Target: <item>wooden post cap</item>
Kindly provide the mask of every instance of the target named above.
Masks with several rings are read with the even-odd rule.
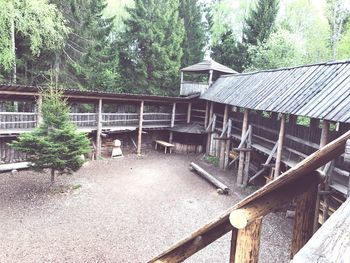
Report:
[[[248,224],[248,218],[247,214],[244,210],[240,209],[236,209],[238,210],[235,210],[230,213],[229,220],[232,226],[233,226],[238,229],[242,229],[246,227]]]

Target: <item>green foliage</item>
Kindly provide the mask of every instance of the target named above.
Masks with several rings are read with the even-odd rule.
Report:
[[[1,37],[0,46],[0,65],[5,73],[11,70],[15,64],[14,62],[16,58],[20,58],[22,54],[26,53],[31,56],[35,57],[39,56],[42,50],[56,50],[60,48],[64,45],[66,37],[69,31],[68,27],[65,24],[65,20],[55,5],[49,3],[45,0],[22,1],[18,0],[9,1],[5,0],[0,0],[0,33]],[[16,49],[13,48],[11,41],[12,37],[16,39]],[[17,54],[13,52],[16,50]]]
[[[246,70],[248,71],[266,69],[272,69],[291,66],[292,65],[296,65],[300,60],[302,55],[302,51],[300,46],[295,36],[288,31],[284,30],[280,30],[271,35],[269,39],[264,43],[257,46],[252,46],[248,49],[249,55],[251,62],[250,66]]]
[[[181,47],[184,37],[184,28],[183,23],[179,17],[179,0],[174,0],[158,1],[154,0],[146,1],[136,0],[134,8],[128,8],[129,18],[125,21],[126,29],[121,38],[120,49],[120,66],[125,87],[127,91],[135,93],[154,94],[175,94],[178,92],[179,80],[179,71],[183,52]]]
[[[212,47],[212,57],[221,63],[231,67],[240,72],[252,66],[249,49],[256,46],[261,43],[264,44],[269,37],[274,28],[275,21],[278,10],[278,0],[259,0],[255,8],[251,9],[249,14],[245,20],[242,32],[243,37],[242,40],[236,38],[232,30],[228,31],[222,35],[219,42]]]
[[[80,156],[89,152],[89,145],[90,143],[85,134],[77,132],[76,128],[69,118],[69,110],[66,103],[62,98],[61,92],[54,90],[43,92],[42,112],[43,122],[34,131],[20,135],[17,140],[11,144],[12,148],[27,154],[27,160],[31,163],[33,170],[41,171],[47,168],[51,169],[53,181],[55,171],[62,173],[71,173],[78,170],[82,165],[84,161]]]
[[[275,22],[276,18],[279,8],[279,0],[258,0],[256,7],[251,10],[248,17],[245,21],[245,26],[243,30],[243,43],[252,45],[256,45],[259,43],[263,43],[267,40],[274,29]]]
[[[204,48],[207,41],[205,32],[206,26],[204,22],[202,22],[202,10],[203,6],[199,4],[197,0],[181,0],[180,3],[179,16],[183,19],[185,32],[184,39],[182,45],[183,53],[181,65],[183,67],[191,65],[199,62],[203,60],[204,54]]]

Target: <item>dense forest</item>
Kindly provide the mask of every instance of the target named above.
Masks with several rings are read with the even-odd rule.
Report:
[[[29,85],[48,85],[67,88],[166,95],[177,95],[179,88],[179,68],[196,63],[206,58],[211,58],[240,72],[305,64],[326,61],[346,59],[350,58],[350,0],[161,0],[23,0],[0,0],[0,83],[15,83]]]

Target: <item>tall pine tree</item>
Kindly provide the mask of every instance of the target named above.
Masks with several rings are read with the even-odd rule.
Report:
[[[275,22],[279,7],[279,0],[258,0],[256,6],[250,10],[250,12],[245,21],[242,34],[243,35],[242,40],[237,40],[231,30],[221,35],[220,42],[212,47],[212,56],[219,62],[224,63],[230,58],[231,63],[227,64],[227,65],[240,72],[255,66],[251,64],[252,62],[249,56],[249,48],[265,43],[274,29]]]
[[[136,0],[134,8],[128,8],[129,17],[125,22],[125,32],[122,36],[120,46],[120,66],[125,87],[124,91],[136,93],[165,95],[166,94],[176,94],[178,90],[179,80],[179,70],[181,65],[182,51],[181,47],[184,37],[184,26],[179,16],[179,0],[166,0],[162,1],[154,0]]]
[[[180,6],[179,13],[184,22],[185,34],[184,39],[182,44],[183,54],[182,61],[181,63],[182,67],[188,66],[199,62],[203,60],[204,54],[204,48],[207,42],[207,38],[205,33],[206,25],[203,21],[203,6],[196,0],[181,0]]]

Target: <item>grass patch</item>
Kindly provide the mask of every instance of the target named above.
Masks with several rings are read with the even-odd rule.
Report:
[[[205,161],[214,165],[215,166],[219,166],[219,158],[214,156],[205,155],[203,159]]]

